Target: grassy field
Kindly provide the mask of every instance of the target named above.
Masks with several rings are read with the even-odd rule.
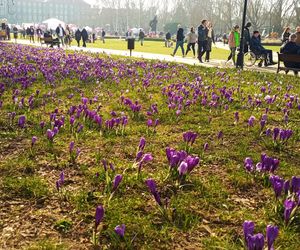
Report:
[[[0,71],[0,165],[0,249],[218,249],[238,250],[245,249],[243,222],[249,219],[255,223],[254,233],[262,232],[266,237],[266,225],[277,225],[280,233],[274,244],[275,249],[293,250],[299,249],[300,227],[299,205],[288,218],[284,217],[284,201],[299,202],[296,193],[300,187],[294,180],[276,199],[269,176],[277,175],[285,180],[291,180],[292,176],[300,176],[300,99],[300,81],[298,77],[257,72],[241,72],[234,69],[217,69],[116,57],[111,57],[9,44],[1,44]],[[193,132],[197,136],[194,142],[184,139],[185,132]],[[124,237],[115,227],[123,223],[126,227]],[[94,212],[101,204],[104,208],[104,217]],[[146,186],[150,179],[156,180],[156,188]],[[290,138],[283,137],[289,129],[293,132]],[[115,47],[126,46],[120,41],[115,41]],[[114,179],[122,175],[122,181],[117,185]],[[280,135],[275,136],[276,128],[280,129]],[[249,160],[244,164],[246,157],[251,157],[253,164]],[[161,45],[160,50],[170,53]],[[263,152],[272,158],[262,157]],[[110,41],[103,45],[110,48]]]
[[[164,42],[150,41],[144,41],[144,45],[142,47],[140,43],[141,42],[136,41],[135,44],[135,49],[134,51],[160,54],[169,55],[173,53],[174,47],[172,48],[168,48],[164,46]],[[94,43],[88,43],[87,45],[88,47],[97,48],[113,49],[118,50],[127,50],[127,41],[123,40],[115,39],[106,39],[106,43],[103,44],[103,42],[98,40],[93,44]],[[229,50],[217,48],[213,46],[211,55],[211,59],[219,59],[226,60],[229,54]],[[179,48],[176,55],[181,57],[181,49]],[[190,51],[187,57],[189,58],[193,57],[192,51]],[[72,45],[77,45],[76,41],[72,41]],[[186,51],[187,44],[185,42],[185,46],[184,47]]]

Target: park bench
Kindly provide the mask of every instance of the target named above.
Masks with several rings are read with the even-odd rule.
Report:
[[[43,37],[45,38],[41,38],[41,45],[45,44],[48,45],[46,46],[51,45],[51,47],[55,46],[55,45],[59,47],[60,43],[60,42],[56,40],[51,37]]]
[[[277,72],[278,74],[281,70],[285,71],[286,75],[291,69],[292,72],[293,70],[296,75],[300,70],[300,68],[295,68],[289,67],[283,66],[285,67],[280,66],[280,63],[283,62],[293,62],[300,63],[300,55],[285,54],[279,53],[278,54],[278,65]]]

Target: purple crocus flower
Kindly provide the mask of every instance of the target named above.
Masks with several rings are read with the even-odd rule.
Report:
[[[119,185],[122,180],[123,176],[119,174],[117,175],[116,175],[113,181],[113,185],[112,192],[115,192]]]
[[[69,152],[71,153],[73,151],[75,143],[74,141],[71,141],[69,145]]]
[[[153,126],[153,120],[152,119],[148,119],[147,122],[147,126],[149,127]]]
[[[141,161],[141,162],[145,163],[143,162],[148,162],[153,160],[153,158],[151,154],[152,153],[148,153],[144,154],[144,155]]]
[[[284,201],[284,208],[285,206],[284,215],[284,219],[286,224],[288,224],[289,220],[290,220],[290,216],[293,210],[296,205],[296,202],[292,200],[287,199],[287,200]]]
[[[260,126],[261,130],[263,130],[265,126],[266,122],[267,121],[262,119],[260,122]]]
[[[248,242],[247,244],[248,250],[263,250],[264,246],[264,238],[263,234],[259,233],[255,235],[250,235],[248,238]]]
[[[152,179],[148,179],[147,181],[146,179],[146,184],[148,187],[151,193],[154,197],[157,203],[161,206],[162,206],[162,202],[161,201],[160,196],[156,189],[156,182]]]
[[[300,177],[293,176],[291,180],[291,192],[296,193],[299,191],[300,191]]]
[[[60,180],[61,184],[64,184],[65,178],[65,177],[63,170],[60,174]]]
[[[22,114],[19,118],[18,122],[18,126],[21,128],[24,128],[25,126],[26,117],[23,115]]]
[[[254,169],[254,164],[251,158],[250,157],[246,157],[248,158],[245,158],[244,163],[245,168],[248,172],[252,172]]]
[[[269,178],[272,185],[273,189],[275,193],[276,198],[278,198],[281,194],[282,191],[284,187],[284,180],[278,176],[272,175],[273,176],[269,176],[271,177]]]
[[[253,127],[254,125],[254,121],[257,119],[253,116],[250,116],[249,120],[248,121],[248,125],[249,127]]]
[[[102,162],[104,169],[105,173],[107,170],[107,162],[104,158],[102,161]]]
[[[138,150],[141,151],[143,151],[146,143],[146,141],[144,137],[141,137],[139,144]]]
[[[223,138],[223,132],[221,131],[219,131],[217,137],[219,140]]]
[[[58,181],[56,181],[56,187],[58,191],[60,190],[61,186],[63,186],[65,179],[64,173],[63,170],[60,174],[60,177]]]
[[[276,127],[276,128],[273,129],[273,140],[275,141],[277,138],[280,132],[280,129]]]
[[[119,236],[123,238],[125,234],[125,228],[126,228],[125,224],[120,225],[122,226],[118,225],[116,226],[114,230]]]
[[[239,112],[236,112],[234,113],[235,123],[237,123],[239,122]]]
[[[49,129],[47,129],[46,135],[47,133],[47,137],[51,142],[53,139],[53,138],[55,135],[53,131]]]
[[[33,148],[33,146],[36,142],[37,141],[37,137],[35,136],[33,136],[31,141],[31,145]]]
[[[255,225],[254,224],[252,221],[245,221],[243,224],[243,229],[245,242],[248,243],[248,237],[253,235]]]
[[[73,126],[75,121],[75,117],[73,116],[71,116],[70,119],[70,125]]]
[[[102,205],[100,205],[96,208],[95,217],[95,229],[96,231],[98,227],[104,216],[104,213],[105,211]]]
[[[77,130],[77,133],[80,133],[83,129],[84,126],[81,124],[80,124]]]
[[[45,125],[45,122],[43,121],[41,121],[40,124],[39,124],[41,129],[43,129]]]
[[[143,151],[138,151],[138,152],[136,156],[136,162],[137,162],[141,159],[143,155]]]
[[[209,146],[208,143],[205,143],[203,147],[203,150],[204,152],[207,151]]]
[[[268,225],[266,230],[266,234],[267,240],[268,250],[274,250],[274,245],[273,247],[274,242],[277,237],[279,233],[279,230],[277,226]]]
[[[183,161],[183,163],[182,161],[178,168],[179,175],[182,176],[186,174],[188,170],[188,164],[187,163]]]

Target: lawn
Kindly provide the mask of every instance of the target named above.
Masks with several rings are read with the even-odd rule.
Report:
[[[1,43],[0,50],[0,227],[0,249],[237,249],[264,249],[259,244],[267,246],[266,229],[268,225],[268,243],[271,239],[270,230],[276,239],[274,245],[275,249],[299,250],[300,226],[300,98],[300,81],[298,77],[267,73],[208,68],[87,53]],[[114,41],[116,47],[125,45],[119,41]],[[248,232],[245,239],[242,224]],[[254,232],[251,225],[251,220],[255,225]],[[257,248],[250,248],[256,242]],[[103,45],[109,47],[110,41]],[[158,46],[160,50],[168,50]]]
[[[172,48],[168,48],[164,46],[164,42],[154,41],[144,41],[144,45],[142,47],[139,41],[135,41],[135,50],[133,51],[142,52],[160,54],[169,55],[173,53],[174,47]],[[95,41],[95,43],[89,43],[88,42],[87,47],[96,48],[101,48],[119,50],[127,50],[127,43],[128,42],[123,39],[106,39],[105,43],[99,40]],[[211,59],[219,59],[226,60],[229,54],[229,50],[223,49],[218,48],[213,46],[211,55]],[[188,58],[192,58],[193,56],[192,51],[190,51],[187,57]],[[176,55],[181,57],[181,49],[179,48]],[[77,45],[76,41],[73,40],[72,45]],[[187,44],[185,43],[184,47],[186,51]],[[175,42],[174,45],[175,47]]]

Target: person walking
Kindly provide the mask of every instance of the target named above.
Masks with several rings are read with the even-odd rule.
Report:
[[[104,44],[105,42],[105,37],[106,33],[104,29],[102,29],[101,37],[103,42]]]
[[[201,24],[198,28],[198,59],[200,63],[203,63],[202,58],[202,57],[206,50],[207,46],[207,36],[208,32],[207,25],[207,20],[202,20]]]
[[[283,44],[284,44],[289,41],[289,38],[291,34],[291,29],[288,27],[287,26],[284,30],[284,32],[283,32],[281,37],[282,43]]]
[[[181,29],[181,25],[178,25],[178,27],[176,39],[176,46],[172,54],[171,55],[171,56],[175,56],[175,55],[177,51],[178,47],[181,47],[182,53],[182,57],[184,57],[185,56],[184,51],[184,40],[185,36],[184,35],[184,31],[182,27]]]
[[[42,29],[39,27],[38,27],[36,31],[38,42],[41,42],[41,38],[43,33]]]
[[[35,31],[33,26],[31,26],[29,30],[29,37],[30,43],[33,42],[34,44],[34,37]]]
[[[11,31],[9,26],[7,24],[6,27],[6,32],[7,40],[11,40],[10,34],[10,30]]]
[[[191,49],[192,48],[194,59],[195,57],[195,45],[197,41],[198,37],[196,33],[195,34],[195,30],[194,27],[191,27],[190,31],[187,35],[187,45],[186,56]]]
[[[13,28],[13,34],[15,41],[15,43],[17,43],[18,33],[18,29],[15,25]]]
[[[248,52],[249,50],[250,43],[251,37],[249,28],[250,28],[252,24],[249,22],[245,25],[244,30],[244,53]]]
[[[240,39],[239,26],[237,25],[235,25],[230,33],[228,41],[228,43],[230,50],[230,54],[228,58],[226,63],[230,61],[232,59],[234,65],[236,65],[235,55],[236,51],[240,44]]]
[[[141,28],[139,34],[139,38],[141,45],[142,46],[143,46],[144,38],[145,38],[145,34],[143,30]]]
[[[83,47],[86,47],[86,42],[88,39],[88,33],[86,29],[84,27],[81,32],[81,36],[83,41]]]
[[[64,38],[65,34],[66,34],[64,29],[60,23],[59,25],[56,29],[56,33],[59,39],[61,44],[62,44],[63,47],[64,45]]]
[[[213,23],[209,22],[207,28],[208,29],[207,36],[207,43],[206,54],[205,61],[208,62],[209,62],[210,58],[210,53],[212,50],[212,43],[216,44],[215,43],[214,34],[213,26],[212,28],[212,24]]]
[[[78,47],[80,47],[80,42],[82,35],[80,30],[78,29],[80,28],[78,28],[75,33],[75,39],[77,42]]]
[[[65,34],[66,34],[65,37],[65,42],[67,46],[71,46],[71,31],[68,25],[66,25]]]

